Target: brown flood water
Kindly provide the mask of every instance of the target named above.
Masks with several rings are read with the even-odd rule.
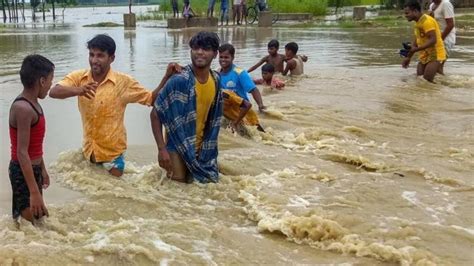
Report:
[[[56,64],[56,82],[72,70],[88,67],[85,42],[96,34],[106,32],[117,42],[117,58],[113,65],[114,69],[130,74],[151,89],[157,85],[169,61],[189,63],[188,40],[196,31],[171,31],[158,27],[163,24],[143,23],[134,31],[125,31],[121,28],[85,28],[67,21],[63,25],[26,25],[0,33],[0,108],[1,130],[0,169],[3,177],[0,181],[0,264],[44,264],[53,265],[76,264],[263,264],[432,265],[472,265],[474,238],[474,128],[474,31],[465,30],[458,33],[458,43],[452,59],[446,65],[446,76],[437,78],[437,84],[433,85],[416,78],[414,64],[407,71],[401,68],[397,52],[402,41],[409,40],[411,27],[388,29],[285,28],[259,29],[252,27],[226,28],[216,30],[224,42],[232,42],[236,47],[236,64],[247,69],[266,53],[266,43],[273,38],[280,40],[281,46],[290,41],[298,42],[301,52],[309,57],[304,77],[287,81],[287,87],[281,92],[260,88],[269,111],[260,117],[268,132],[263,134],[249,129],[251,137],[235,136],[223,128],[219,139],[221,183],[207,185],[185,185],[167,181],[160,182],[161,171],[156,162],[156,151],[149,124],[149,108],[137,105],[129,106],[125,117],[129,143],[126,174],[121,180],[110,177],[103,170],[84,161],[80,153],[82,131],[76,98],[62,101],[47,98],[41,102],[47,118],[45,157],[54,184],[44,193],[51,215],[40,227],[34,227],[23,221],[18,229],[10,217],[11,194],[7,171],[9,157],[8,112],[11,102],[21,90],[18,69],[24,56],[30,53],[44,54]],[[106,10],[75,9],[68,18],[86,24],[105,17]],[[122,14],[120,10],[109,15],[117,21]]]

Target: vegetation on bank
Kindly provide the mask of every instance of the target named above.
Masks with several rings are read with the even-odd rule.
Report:
[[[120,24],[112,22],[102,22],[98,23],[85,25],[82,27],[123,27],[123,24]]]
[[[294,28],[300,28],[323,27],[332,28],[330,27],[339,28],[346,28],[383,27],[387,28],[402,27],[410,27],[414,24],[407,21],[403,15],[399,12],[379,12],[379,16],[365,19],[366,20],[353,20],[352,17],[343,17],[335,21],[326,21],[321,17],[311,21],[303,23],[290,25],[289,27]],[[456,29],[465,29],[469,30],[474,28],[474,15],[468,14],[466,15],[462,15],[456,16]]]

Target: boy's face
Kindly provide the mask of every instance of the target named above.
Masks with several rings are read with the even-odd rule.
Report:
[[[291,58],[294,57],[294,53],[290,50],[285,48],[285,55],[287,58]]]
[[[416,17],[415,12],[417,11],[412,10],[408,7],[406,7],[405,6],[404,11],[405,19],[406,17],[407,21],[411,21],[415,20]]]
[[[217,51],[215,51],[210,48],[207,48],[195,47],[191,49],[191,59],[194,66],[198,68],[205,68],[210,66],[212,62],[212,61],[217,55]]]
[[[114,61],[115,55],[109,55],[107,51],[103,51],[97,48],[90,48],[89,51],[89,62],[91,69],[92,73],[96,75],[100,75],[105,74],[109,71],[111,63]]]
[[[54,76],[54,71],[53,71],[46,77],[41,77],[39,81],[40,85],[40,89],[38,97],[41,99],[43,99],[48,95],[48,91],[50,90]]]
[[[269,55],[274,56],[277,54],[278,50],[276,47],[269,47],[268,50]]]
[[[272,72],[268,72],[262,71],[262,78],[267,82],[271,82],[273,75],[273,73]]]
[[[221,67],[221,68],[225,69],[229,68],[232,64],[234,59],[230,53],[229,51],[224,51],[219,53],[219,63]]]

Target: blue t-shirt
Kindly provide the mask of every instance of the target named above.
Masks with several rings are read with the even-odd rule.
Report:
[[[233,65],[232,66],[231,70],[225,73],[224,72],[220,72],[221,79],[221,83],[224,89],[232,90],[233,91],[242,98],[249,101],[248,94],[256,88],[256,86],[251,77],[246,70],[240,68]]]

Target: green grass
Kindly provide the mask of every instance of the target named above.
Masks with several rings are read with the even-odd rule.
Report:
[[[359,5],[380,5],[381,3],[381,1],[379,0],[361,0],[361,4]]]
[[[287,0],[272,0],[268,1],[273,11],[283,13],[311,13],[314,15],[322,15],[326,14],[327,0],[291,0],[293,1]]]
[[[147,10],[147,11],[143,13],[139,13],[136,15],[136,19],[139,21],[154,20],[161,20],[165,19],[165,14],[160,5],[160,8],[154,8],[151,10]],[[167,15],[171,14],[169,13],[171,12],[166,12]]]
[[[124,24],[119,24],[112,22],[100,22],[100,23],[85,25],[82,27],[122,27],[123,25]]]
[[[359,21],[355,21],[350,18],[345,18],[330,24],[326,24],[324,20],[317,20],[312,22],[308,22],[300,24],[295,24],[288,27],[295,28],[309,28],[313,27],[342,28],[362,28],[366,27],[377,28],[382,28],[405,27],[409,25],[409,24],[403,17],[399,16],[380,16],[382,17],[377,17]]]
[[[276,12],[287,13],[311,13],[314,15],[322,15],[326,14],[327,0],[268,0],[267,2],[270,7],[272,11]],[[192,9],[199,15],[206,15],[209,0],[192,0],[191,5]],[[171,11],[170,0],[162,0],[163,5],[160,11]],[[247,8],[255,4],[255,0],[247,0]],[[220,5],[220,1],[217,1],[214,11],[219,11]],[[178,1],[179,5],[180,11],[182,11],[182,1]],[[230,5],[234,0],[228,0]]]

